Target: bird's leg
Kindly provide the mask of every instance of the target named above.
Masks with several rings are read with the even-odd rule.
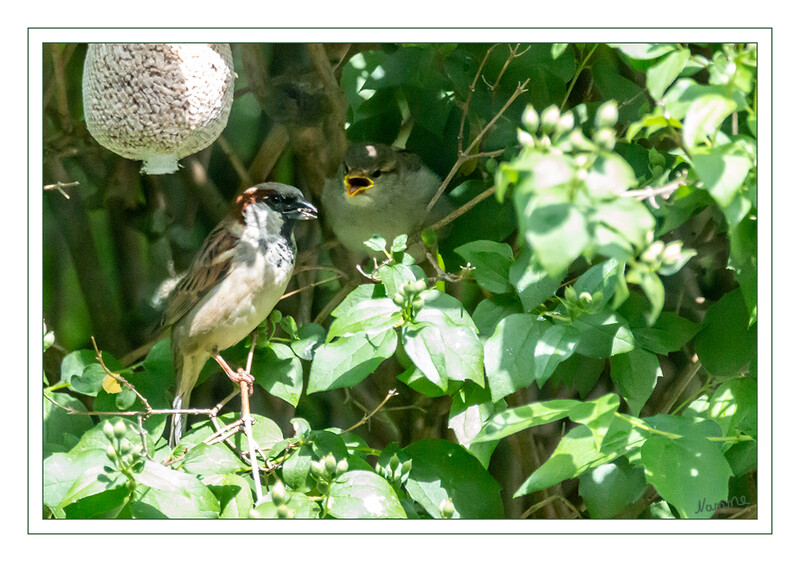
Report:
[[[231,368],[220,354],[217,353],[212,355],[228,377],[235,383],[238,384],[242,382],[247,382],[249,389],[251,395],[253,392],[254,377],[248,372],[247,372],[240,367],[235,371]]]

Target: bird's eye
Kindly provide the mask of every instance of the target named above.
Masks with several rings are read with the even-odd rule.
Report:
[[[376,170],[372,175],[373,178],[377,178],[381,176],[381,170]]]

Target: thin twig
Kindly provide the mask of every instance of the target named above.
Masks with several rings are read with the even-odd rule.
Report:
[[[479,66],[472,83],[469,88],[469,92],[465,101],[462,111],[462,115],[459,129],[458,142],[458,151],[459,155],[463,153],[463,140],[464,128],[469,109],[470,103],[476,87],[478,78],[482,75],[482,70],[492,51],[500,45],[496,44],[490,47],[485,54],[484,57]]]
[[[597,49],[598,45],[596,44],[591,50],[586,57],[584,57],[576,71],[564,97],[559,109],[563,110],[565,105],[568,100],[575,85],[580,75],[586,66],[586,65],[596,49]]]
[[[47,191],[50,190],[56,190],[60,192],[66,199],[70,199],[69,194],[64,191],[64,188],[76,187],[80,185],[80,182],[76,181],[71,182],[67,183],[58,182],[54,184],[50,184],[43,186],[43,190]]]
[[[426,209],[427,213],[431,210],[442,195],[452,179],[464,163],[470,159],[469,155],[482,139],[485,135],[494,125],[516,99],[518,96],[527,91],[527,85],[531,79],[526,79],[522,84],[521,82],[503,106],[498,112],[483,128],[473,140],[464,152],[460,152],[455,164],[453,166],[447,176],[438,189],[436,193],[429,203]]]
[[[252,431],[253,419],[250,410],[249,400],[250,386],[247,381],[240,381],[241,405],[242,412],[241,419],[243,423],[243,427],[248,443],[250,465],[251,467],[255,486],[256,498],[257,503],[261,501],[263,492],[259,475],[258,464],[255,451],[255,442]],[[246,373],[250,374],[254,353],[256,346],[256,341],[258,336],[255,330],[251,336],[251,345],[246,364]]]
[[[469,263],[465,266],[461,266],[461,270],[459,274],[454,274],[448,273],[441,269],[437,261],[430,252],[426,252],[426,257],[428,261],[432,266],[436,275],[431,281],[443,280],[452,283],[457,283],[466,278],[470,271],[476,269]]]
[[[137,397],[141,400],[145,408],[145,416],[149,416],[153,410],[146,398],[139,393],[132,384],[127,381],[122,375],[112,372],[105,364],[102,357],[102,352],[99,350],[96,342],[94,336],[91,336],[92,343],[95,351],[97,360],[107,375],[126,386],[130,390],[134,392]]]
[[[339,279],[347,276],[340,272],[334,277],[328,278],[314,282],[299,288],[293,291],[288,292],[283,294],[280,299],[288,298],[302,291]]]
[[[358,285],[358,279],[354,278],[348,280],[337,293],[325,306],[320,312],[314,320],[314,323],[321,324],[325,321],[332,311],[338,306],[348,293]]]
[[[659,206],[656,200],[656,196],[660,196],[664,199],[668,199],[674,192],[682,186],[686,185],[686,173],[684,173],[665,185],[657,187],[647,186],[641,189],[626,191],[620,194],[622,196],[635,198],[640,201],[647,200],[657,210]]]
[[[558,500],[565,504],[569,510],[575,514],[575,518],[581,519],[580,513],[577,508],[573,505],[561,495],[553,495],[539,502],[528,509],[522,514],[521,519],[525,519],[527,518],[543,507],[557,500]]]
[[[144,454],[149,460],[153,460],[153,459],[148,450],[147,441],[146,437],[147,433],[143,426],[143,422],[144,416],[140,415],[137,418],[138,430],[141,440]]]
[[[365,414],[360,421],[346,430],[346,432],[350,432],[357,428],[365,423],[385,405],[392,397],[397,395],[398,393],[395,389],[391,389],[383,400],[373,411],[368,414]]]
[[[494,83],[490,89],[494,92],[499,84],[500,81],[505,72],[512,61],[513,60],[525,54],[531,47],[530,45],[523,50],[524,51],[517,53],[520,45],[519,43],[512,48],[510,45],[508,45],[510,53],[499,73]]]
[[[697,374],[700,370],[702,365],[698,360],[696,354],[675,381],[671,384],[668,392],[664,395],[658,408],[658,412],[663,413],[668,413],[673,407],[675,403],[691,381]]]
[[[223,135],[219,135],[217,142],[230,161],[242,184],[249,186],[253,184],[247,168],[240,159],[233,148]]]
[[[493,185],[463,205],[452,212],[441,220],[426,228],[432,230],[437,230],[452,222],[470,210],[479,203],[496,193],[496,186]]]

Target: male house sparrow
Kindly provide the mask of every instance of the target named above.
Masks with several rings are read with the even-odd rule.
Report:
[[[259,184],[246,190],[235,200],[232,213],[218,224],[207,237],[185,276],[172,292],[162,322],[163,327],[172,327],[172,343],[173,359],[177,375],[177,388],[173,409],[187,408],[192,390],[207,359],[213,357],[233,382],[252,381],[252,377],[241,370],[235,373],[218,353],[241,341],[267,317],[283,294],[293,272],[296,249],[293,230],[296,220],[316,219],[316,208],[308,202],[297,188],[275,182]],[[181,437],[187,416],[175,414],[170,429],[170,447],[174,447]]]
[[[326,181],[321,198],[327,221],[343,246],[362,257],[373,254],[363,243],[377,233],[390,244],[397,235],[406,233],[410,237],[418,233],[424,224],[431,224],[446,214],[451,206],[442,196],[428,215],[425,210],[441,183],[440,178],[422,163],[418,156],[386,145],[374,143],[359,143],[351,146],[347,151],[337,176]]]

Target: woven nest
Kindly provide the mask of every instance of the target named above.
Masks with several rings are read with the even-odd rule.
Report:
[[[178,168],[177,160],[206,148],[219,136],[227,122],[233,98],[234,73],[230,46],[226,44],[93,44],[88,47],[83,76],[83,101],[87,127],[92,136],[104,147],[126,158],[144,161],[143,173],[157,174],[174,172]]]

